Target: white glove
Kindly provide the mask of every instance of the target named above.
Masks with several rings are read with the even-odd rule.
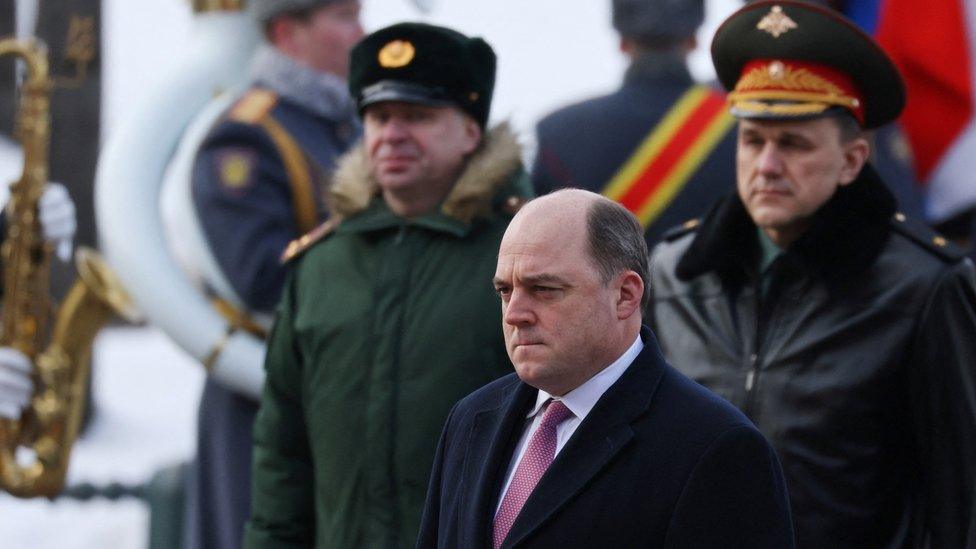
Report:
[[[38,203],[39,216],[44,238],[55,246],[55,253],[62,261],[67,262],[71,257],[73,237],[77,228],[75,206],[66,188],[61,183],[51,182],[46,187]]]
[[[33,382],[30,377],[31,369],[30,360],[22,352],[10,347],[0,347],[0,417],[15,420],[20,418],[22,410],[29,404],[34,392]]]

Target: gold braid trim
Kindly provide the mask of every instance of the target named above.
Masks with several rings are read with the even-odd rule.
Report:
[[[311,167],[301,147],[292,135],[279,123],[271,117],[264,117],[259,124],[268,132],[281,157],[292,193],[292,199],[295,221],[301,235],[315,228],[318,222],[317,206],[314,186],[311,175]]]
[[[751,94],[747,97],[769,99],[806,100],[809,98],[834,104],[855,107],[859,104],[857,99],[848,95],[838,86],[832,82],[804,68],[795,68],[788,66],[783,66],[782,72],[774,76],[768,67],[756,67],[740,78],[730,96],[730,100],[734,97],[744,98],[741,94]]]
[[[244,0],[192,0],[192,8],[194,13],[201,13],[217,11],[240,11],[244,10]]]

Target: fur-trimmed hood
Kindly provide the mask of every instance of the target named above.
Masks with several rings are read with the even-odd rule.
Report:
[[[444,201],[441,207],[442,213],[465,223],[469,223],[477,217],[486,217],[491,213],[493,200],[497,193],[510,182],[513,174],[522,168],[521,147],[507,123],[502,123],[486,133],[478,148],[469,159],[457,182]],[[340,158],[328,196],[329,209],[332,217],[347,218],[366,209],[373,198],[380,193],[380,188],[370,174],[368,159],[364,143],[359,144]]]
[[[866,269],[877,259],[891,233],[891,219],[897,208],[895,199],[870,165],[865,165],[855,181],[838,189],[813,217],[809,229],[789,248],[788,253],[798,258],[808,269],[828,280],[838,280]],[[759,255],[759,247],[756,227],[737,194],[733,193],[718,203],[706,216],[698,228],[691,244],[678,262],[676,273],[679,278],[687,281],[707,272],[715,272],[728,283],[740,280],[755,265]]]

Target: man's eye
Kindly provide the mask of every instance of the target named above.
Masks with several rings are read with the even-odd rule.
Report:
[[[787,150],[808,150],[811,148],[811,144],[807,141],[800,139],[794,139],[785,139],[779,143],[780,148]]]
[[[497,293],[501,296],[506,296],[510,294],[512,290],[508,287],[496,287],[495,289]]]
[[[538,285],[533,287],[533,291],[537,293],[549,293],[554,292],[558,290],[558,288],[546,286],[540,286]]]

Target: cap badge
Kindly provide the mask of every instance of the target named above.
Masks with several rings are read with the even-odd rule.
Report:
[[[786,73],[786,67],[782,62],[778,61],[774,61],[768,65],[768,70],[769,76],[774,80],[781,80],[785,77]]]
[[[770,12],[757,24],[757,29],[762,30],[767,32],[776,38],[792,29],[797,28],[798,24],[785,14],[780,6],[777,5],[772,7]]]
[[[380,49],[378,56],[378,60],[381,66],[385,68],[399,68],[408,65],[413,59],[415,55],[415,49],[412,43],[402,40],[395,40],[388,43]]]

